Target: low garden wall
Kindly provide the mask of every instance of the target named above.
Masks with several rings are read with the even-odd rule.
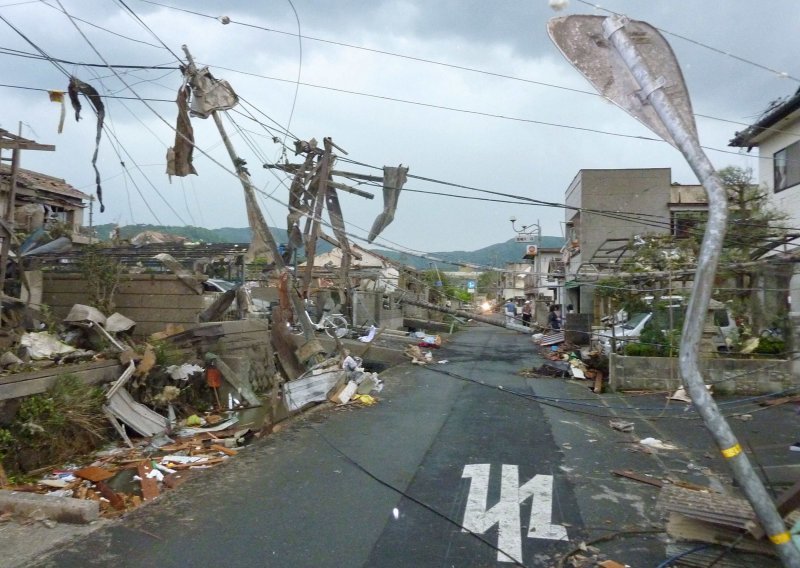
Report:
[[[714,392],[720,394],[765,394],[777,392],[800,385],[800,379],[792,376],[792,361],[775,359],[709,358],[700,360],[700,369],[706,383],[714,385]],[[681,382],[677,358],[626,356],[611,354],[609,361],[609,386],[612,391],[638,390],[673,391],[681,386]]]
[[[135,335],[146,336],[163,330],[167,324],[180,324],[188,327],[198,322],[198,315],[208,304],[205,298],[192,290],[182,282],[173,274],[122,274],[114,299],[116,311],[136,322]],[[88,283],[81,274],[55,273],[44,273],[42,302],[50,307],[54,316],[59,319],[66,317],[73,305],[89,303]]]

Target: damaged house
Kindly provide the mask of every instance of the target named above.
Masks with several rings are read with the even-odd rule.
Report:
[[[63,179],[25,169],[18,169],[15,192],[15,226],[18,231],[29,233],[44,227],[51,228],[56,224],[60,224],[71,233],[73,242],[89,242],[89,236],[83,227],[84,213],[91,196],[76,189]],[[5,197],[8,193],[11,177],[11,167],[0,164],[0,191]],[[0,214],[5,218],[7,214],[8,201],[4,198],[0,203]]]

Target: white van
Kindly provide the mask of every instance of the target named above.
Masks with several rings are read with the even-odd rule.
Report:
[[[652,312],[642,312],[631,315],[625,323],[615,325],[612,329],[598,333],[598,339],[601,351],[607,356],[612,352],[612,342],[616,342],[616,351],[620,352],[624,349],[624,345],[629,342],[638,340],[642,330],[652,317]]]

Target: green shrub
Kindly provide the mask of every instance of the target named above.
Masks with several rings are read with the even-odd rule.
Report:
[[[0,430],[0,457],[10,472],[27,471],[58,463],[92,451],[106,441],[110,425],[102,410],[104,399],[103,391],[98,387],[85,384],[75,376],[66,374],[58,377],[53,387],[46,393],[26,397],[22,402],[11,424]]]
[[[628,356],[638,356],[645,357],[662,356],[660,349],[657,345],[642,343],[629,343],[625,345],[624,354]]]
[[[783,339],[774,337],[760,337],[758,346],[754,349],[753,353],[764,354],[771,354],[775,355],[784,353],[786,349],[786,344]]]

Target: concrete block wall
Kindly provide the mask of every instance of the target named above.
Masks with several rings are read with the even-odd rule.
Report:
[[[398,308],[394,309],[388,309],[384,307],[384,294],[381,292],[373,292],[357,291],[353,297],[353,320],[352,324],[357,327],[369,326],[373,324],[379,327],[384,327],[388,329],[401,329],[403,322],[403,314],[402,309]]]
[[[759,359],[708,358],[700,361],[701,372],[707,384],[713,383],[715,394],[744,394],[749,395],[773,393],[798,386],[800,380],[792,372],[792,362],[787,360]],[[609,361],[609,383],[611,391],[638,390],[673,391],[682,385],[677,358],[655,357],[636,357],[611,354]]]
[[[172,274],[123,274],[113,299],[118,312],[136,322],[135,335],[146,336],[164,329],[167,324],[195,324],[199,313],[206,307],[207,303],[204,297],[195,293]],[[86,282],[81,274],[45,273],[42,280],[42,303],[48,305],[57,319],[65,317],[74,304],[86,304],[90,301]]]

